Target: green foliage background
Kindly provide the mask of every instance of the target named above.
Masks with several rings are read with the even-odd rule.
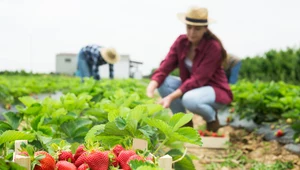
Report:
[[[286,83],[299,84],[300,80],[300,48],[296,49],[290,48],[285,49],[287,50],[282,50],[278,51],[274,50],[270,50],[263,55],[262,56],[248,57],[242,60],[242,66],[239,73],[239,79],[245,79],[250,81],[259,80],[267,82],[272,81],[278,82],[279,81],[283,81]]]

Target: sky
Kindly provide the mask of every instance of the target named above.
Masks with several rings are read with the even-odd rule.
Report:
[[[284,50],[288,47],[299,48],[300,40],[300,0],[195,0],[76,0],[0,0],[0,71],[7,70],[22,70],[47,73],[55,71],[55,56],[59,53],[78,53],[81,47],[90,44],[115,47],[120,54],[128,54],[132,60],[143,62],[141,69],[144,75],[149,74],[152,69],[158,67],[160,62],[166,55],[171,45],[179,35],[185,33],[185,25],[176,18],[176,14],[180,12],[186,12],[188,8],[195,5],[208,8],[209,16],[217,22],[208,26],[220,39],[227,51],[242,58],[260,55],[271,49]]]

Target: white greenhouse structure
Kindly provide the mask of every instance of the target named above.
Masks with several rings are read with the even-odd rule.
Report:
[[[130,59],[129,55],[120,55],[120,60],[118,63],[114,64],[114,77],[117,78],[132,78],[141,79],[143,76],[139,66],[143,64],[142,62],[134,61],[130,60]],[[71,75],[75,75],[75,73],[77,69],[77,61],[78,61],[76,53],[60,53],[56,55],[56,73],[63,74]],[[99,67],[99,70],[101,78],[109,78],[109,69],[108,64]]]

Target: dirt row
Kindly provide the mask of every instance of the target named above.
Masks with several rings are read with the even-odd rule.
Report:
[[[197,146],[188,146],[188,153],[196,156],[199,160],[194,160],[194,163],[197,170],[208,169],[207,167],[214,167],[209,165],[223,165],[223,167],[220,166],[216,169],[223,169],[221,170],[232,169],[249,169],[253,168],[253,162],[260,162],[267,165],[274,164],[278,161],[285,162],[292,162],[294,170],[300,170],[300,159],[299,155],[294,154],[288,151],[280,144],[276,141],[264,141],[262,137],[257,135],[252,132],[248,132],[243,129],[235,129],[229,126],[224,126],[223,130],[230,133],[230,141],[227,149],[210,149]],[[194,129],[206,123],[205,121],[199,116],[195,115],[193,119],[194,125]],[[251,163],[249,162],[254,161]]]

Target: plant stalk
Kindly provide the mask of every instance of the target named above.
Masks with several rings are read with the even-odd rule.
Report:
[[[169,138],[168,137],[164,139],[164,140],[160,145],[153,153],[154,156],[164,145],[168,140]]]

